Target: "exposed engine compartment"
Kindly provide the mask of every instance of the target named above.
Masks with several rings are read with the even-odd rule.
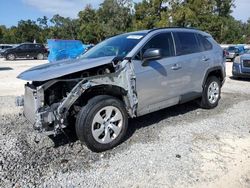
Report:
[[[83,106],[86,105],[88,100],[93,97],[99,95],[110,95],[120,99],[120,100],[124,102],[125,106],[130,117],[135,117],[138,100],[135,88],[135,77],[132,65],[128,60],[121,61],[117,58],[112,61],[112,62],[85,70],[79,71],[56,78],[44,81],[36,81],[26,84],[25,89],[26,90],[24,104],[24,115],[34,124],[34,128],[40,132],[44,132],[52,134],[56,134],[64,128],[68,126],[68,118],[75,117]]]
[[[61,101],[64,97],[67,97],[67,95],[72,89],[81,79],[89,77],[98,76],[108,74],[115,72],[115,67],[111,64],[107,64],[109,65],[105,65],[87,70],[81,71],[61,77],[56,79],[54,84],[51,85],[44,90],[44,105],[49,106],[53,104],[53,103],[57,103]],[[54,81],[52,80],[47,80],[49,81],[45,81],[39,82],[40,81],[35,81],[30,84],[30,87],[35,88],[45,84],[48,82]]]

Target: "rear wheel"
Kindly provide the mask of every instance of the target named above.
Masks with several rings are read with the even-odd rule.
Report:
[[[209,76],[207,80],[203,89],[202,96],[200,104],[202,108],[209,109],[215,108],[217,106],[220,99],[221,89],[221,84],[220,80],[217,77],[213,76]]]
[[[39,53],[36,58],[36,59],[41,60],[45,59],[44,58],[44,55],[41,53]]]
[[[118,99],[111,96],[104,95],[100,95],[93,98],[89,100],[87,104],[82,108],[78,115],[76,122],[76,133],[79,139],[87,145],[87,147],[93,151],[98,152],[104,151],[112,148],[118,145],[124,138],[128,126],[128,122],[127,113],[124,104]]]
[[[8,54],[6,58],[7,60],[11,60],[12,61],[16,59],[14,58],[16,58],[14,54]]]

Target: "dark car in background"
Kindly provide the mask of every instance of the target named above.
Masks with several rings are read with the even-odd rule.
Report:
[[[1,53],[2,56],[7,60],[14,60],[17,58],[32,58],[40,60],[44,59],[44,57],[47,57],[48,53],[48,52],[44,45],[43,44],[33,43],[23,43],[21,44],[16,46],[12,48],[8,49]]]
[[[244,46],[238,45],[234,46],[230,46],[227,48],[227,52],[226,59],[231,59],[229,60],[234,61],[235,58],[240,55],[244,53],[245,53],[245,51]]]
[[[246,53],[235,58],[235,59],[233,63],[232,69],[232,73],[233,77],[238,78],[250,78],[250,51],[249,49]]]
[[[5,44],[1,44],[0,47],[0,51],[8,49],[13,47],[13,45]]]

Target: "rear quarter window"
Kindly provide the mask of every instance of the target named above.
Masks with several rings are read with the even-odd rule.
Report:
[[[209,41],[207,38],[208,37],[203,36],[199,34],[197,35],[201,46],[202,46],[203,50],[203,51],[207,51],[212,50],[213,46]]]
[[[44,47],[40,44],[36,44],[35,47],[35,48],[40,49]]]
[[[229,46],[227,50],[230,51],[235,51],[236,48],[231,46],[230,48]]]
[[[197,38],[195,34],[191,32],[173,32],[176,46],[176,54],[177,56],[182,55],[190,54],[192,53],[196,53],[202,51],[202,50],[198,42]]]
[[[22,50],[24,50],[29,49],[29,45],[25,44],[21,45],[18,47],[18,48]]]

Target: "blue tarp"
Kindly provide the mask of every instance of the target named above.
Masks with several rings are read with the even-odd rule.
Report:
[[[49,62],[52,62],[64,59],[74,59],[80,55],[84,52],[86,46],[82,44],[82,42],[78,40],[63,40],[53,39],[49,39],[47,40],[49,49],[49,54],[48,58]]]

